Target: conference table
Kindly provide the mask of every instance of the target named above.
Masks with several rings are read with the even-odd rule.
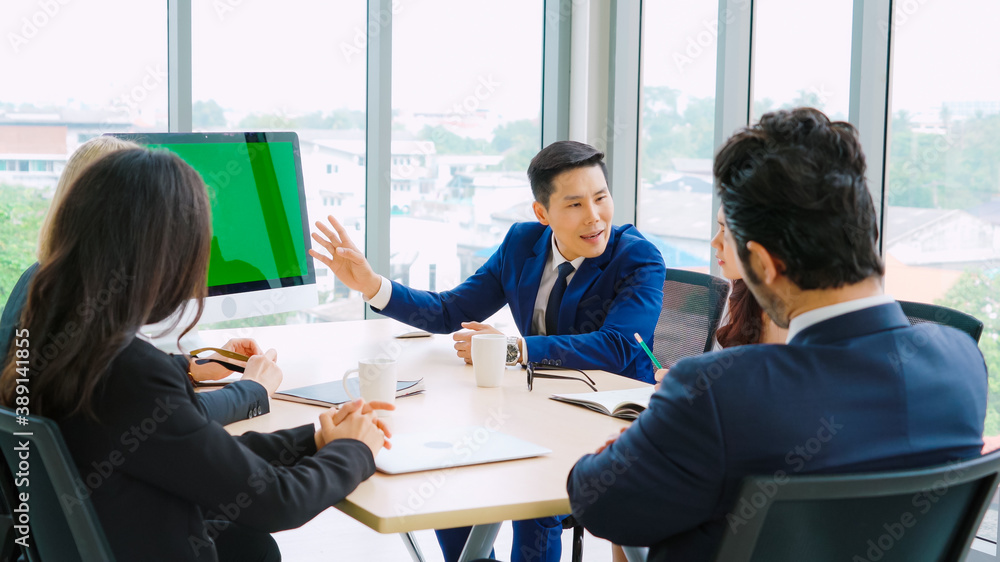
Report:
[[[456,356],[451,335],[404,339],[393,337],[411,329],[395,320],[379,319],[201,332],[204,339],[217,346],[230,337],[254,337],[263,348],[276,348],[284,377],[280,390],[338,380],[362,358],[385,357],[397,359],[399,380],[424,379],[426,393],[397,399],[390,423],[395,434],[453,429],[466,426],[482,426],[491,431],[499,431],[551,449],[551,454],[534,458],[397,475],[375,474],[335,507],[379,533],[401,533],[414,560],[423,560],[417,544],[408,533],[417,530],[475,526],[461,558],[467,560],[488,556],[501,522],[566,514],[571,511],[565,483],[570,469],[581,456],[592,452],[629,422],[549,399],[550,394],[591,392],[586,385],[576,380],[535,379],[533,391],[528,392],[525,369],[508,366],[500,388],[477,388],[473,368]],[[226,429],[236,435],[249,431],[267,432],[316,422],[324,408],[271,398],[269,414],[231,424]],[[587,371],[600,391],[648,386],[642,382],[601,371]]]

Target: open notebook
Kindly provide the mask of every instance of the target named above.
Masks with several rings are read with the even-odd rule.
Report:
[[[551,399],[586,407],[595,411],[618,418],[631,420],[636,418],[648,407],[650,398],[655,390],[653,386],[639,388],[574,394],[558,394],[550,396]]]
[[[276,392],[273,397],[277,399],[320,406],[330,406],[342,404],[350,401],[352,399],[345,393],[341,379],[334,381]],[[417,380],[397,380],[396,398],[421,393],[425,390],[422,378]],[[359,384],[357,378],[350,378],[348,383],[354,396],[360,396]]]

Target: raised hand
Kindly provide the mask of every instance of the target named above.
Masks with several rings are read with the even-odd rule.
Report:
[[[366,300],[375,296],[381,285],[381,277],[375,273],[363,254],[351,240],[343,226],[331,215],[327,217],[330,227],[318,221],[314,224],[321,233],[312,232],[312,238],[329,253],[329,256],[314,248],[309,250],[309,254],[329,267],[336,277],[351,289],[362,292]]]

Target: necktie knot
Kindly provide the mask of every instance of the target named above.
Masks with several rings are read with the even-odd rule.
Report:
[[[565,261],[558,266],[558,279],[564,281],[575,269],[571,262]]]

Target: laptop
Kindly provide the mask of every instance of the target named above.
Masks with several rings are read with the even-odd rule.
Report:
[[[481,426],[464,427],[443,429],[430,432],[395,434],[391,440],[393,449],[382,449],[375,459],[376,468],[381,472],[389,474],[398,474],[520,459],[539,456],[551,453],[549,449],[498,431],[493,431]]]

